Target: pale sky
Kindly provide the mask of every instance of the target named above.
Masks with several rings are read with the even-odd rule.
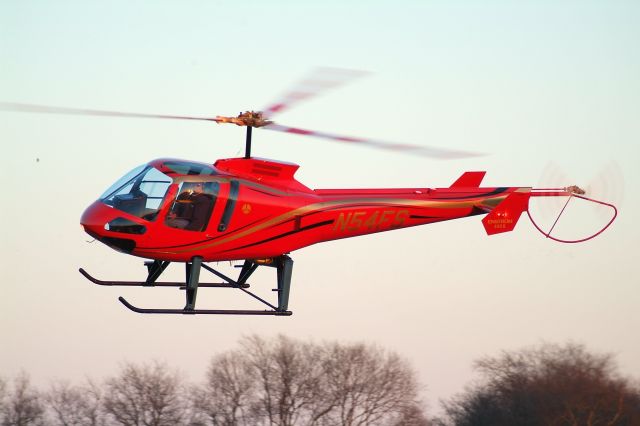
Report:
[[[254,155],[301,164],[297,179],[311,188],[370,187],[445,187],[466,170],[487,170],[486,186],[587,185],[600,174],[593,196],[620,203],[620,218],[601,237],[580,245],[563,245],[544,239],[524,217],[513,233],[487,237],[478,217],[313,246],[293,253],[294,266],[289,318],[146,316],[131,313],[116,301],[119,294],[142,307],[183,307],[184,293],[168,289],[103,288],[91,284],[76,271],[81,266],[99,278],[129,280],[145,278],[141,259],[123,255],[91,240],[79,227],[80,213],[111,184],[133,167],[162,156],[209,162],[242,154],[243,130],[210,123],[25,114],[0,112],[1,170],[5,191],[1,201],[0,375],[10,377],[25,369],[39,386],[59,377],[77,381],[88,375],[97,379],[116,372],[119,361],[163,360],[199,381],[212,355],[234,347],[242,334],[285,335],[302,339],[373,342],[406,356],[417,370],[431,414],[438,411],[438,400],[459,392],[472,379],[471,362],[479,357],[542,342],[580,341],[593,350],[615,353],[623,373],[640,378],[640,282],[637,272],[640,232],[637,225],[640,146],[640,3],[633,1],[401,1],[270,1],[198,1],[24,2],[0,1],[0,101],[166,114],[229,115],[266,106],[316,65],[371,71],[369,76],[282,114],[279,123],[344,134],[489,153],[487,157],[453,161],[438,161],[270,132],[254,132]],[[261,308],[231,292],[202,289],[197,304],[204,308]],[[589,233],[602,218],[588,209],[570,215],[572,228]],[[275,271],[258,273],[253,285],[269,294],[275,282]],[[182,279],[183,266],[173,264],[166,277]]]

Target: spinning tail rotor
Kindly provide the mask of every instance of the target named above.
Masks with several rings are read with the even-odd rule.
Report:
[[[536,229],[548,238],[561,243],[578,243],[587,241],[596,237],[602,233],[613,223],[617,216],[618,212],[617,208],[612,204],[584,196],[586,192],[577,186],[571,186],[566,188],[562,188],[557,192],[546,190],[533,190],[532,196],[562,196],[567,197],[565,204],[553,223],[550,229],[546,232],[536,222],[527,208],[527,213],[529,218]],[[561,218],[567,207],[573,198],[582,200],[602,206],[608,207],[611,211],[612,216],[608,222],[599,230],[591,235],[582,238],[574,239],[564,239],[553,236],[552,233]]]
[[[590,240],[601,234],[613,223],[617,216],[617,208],[613,204],[587,197],[585,191],[576,185],[559,188],[524,188],[512,193],[496,206],[482,221],[488,235],[512,231],[515,227],[522,213],[526,212],[534,227],[547,238],[563,243],[578,243]],[[553,233],[560,220],[573,198],[609,208],[611,215],[607,223],[596,232],[586,237],[570,239],[556,237]],[[529,206],[530,197],[550,197],[566,199],[565,203],[547,232],[536,221],[531,214]]]

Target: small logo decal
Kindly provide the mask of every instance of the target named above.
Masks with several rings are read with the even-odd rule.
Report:
[[[242,207],[242,212],[245,214],[249,214],[252,210],[252,208],[250,204],[249,203],[245,203]]]

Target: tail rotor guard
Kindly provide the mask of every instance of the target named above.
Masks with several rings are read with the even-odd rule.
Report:
[[[612,204],[606,202],[593,199],[585,196],[585,191],[575,185],[563,188],[552,188],[536,189],[524,188],[509,195],[488,214],[482,221],[488,235],[492,235],[500,233],[513,231],[522,213],[526,212],[534,227],[547,238],[562,243],[578,243],[587,241],[596,237],[602,233],[613,223],[617,216],[618,212],[616,207]],[[572,198],[576,198],[604,206],[610,208],[613,213],[611,219],[601,228],[593,234],[583,238],[571,240],[558,238],[551,234]],[[531,197],[567,197],[567,201],[555,220],[549,231],[545,231],[533,218],[529,209],[529,201]]]

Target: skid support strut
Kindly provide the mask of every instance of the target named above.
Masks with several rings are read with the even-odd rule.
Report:
[[[288,303],[293,265],[293,261],[288,255],[283,255],[277,259],[277,280],[278,286],[277,290],[278,294],[278,310],[286,311],[288,307]]]
[[[192,311],[195,309],[195,305],[199,280],[199,276],[202,262],[202,257],[194,257],[191,262],[185,263],[186,269],[186,282],[187,284],[185,294],[186,292],[186,304],[184,308],[185,311]]]
[[[152,286],[159,277],[164,271],[170,263],[169,261],[163,261],[155,260],[151,262],[145,262],[145,266],[147,267],[148,271],[148,276],[146,282],[147,285]]]
[[[195,257],[185,264],[185,282],[157,282],[157,280],[171,262],[157,260],[145,263],[148,269],[148,275],[146,281],[102,281],[93,277],[81,268],[80,272],[88,279],[96,284],[109,286],[170,287],[178,287],[185,291],[186,302],[183,309],[156,309],[138,308],[119,296],[119,301],[132,311],[139,313],[178,314],[212,314],[289,316],[293,313],[287,309],[290,291],[293,261],[289,256],[283,255],[278,257],[259,261],[253,260],[245,260],[236,281],[204,263],[202,257]],[[236,288],[270,308],[267,310],[222,310],[196,309],[196,297],[199,288]],[[277,299],[277,307],[247,289],[250,287],[247,281],[259,266],[268,266],[276,268],[277,272]],[[221,279],[223,283],[199,283],[201,269],[207,270]]]

